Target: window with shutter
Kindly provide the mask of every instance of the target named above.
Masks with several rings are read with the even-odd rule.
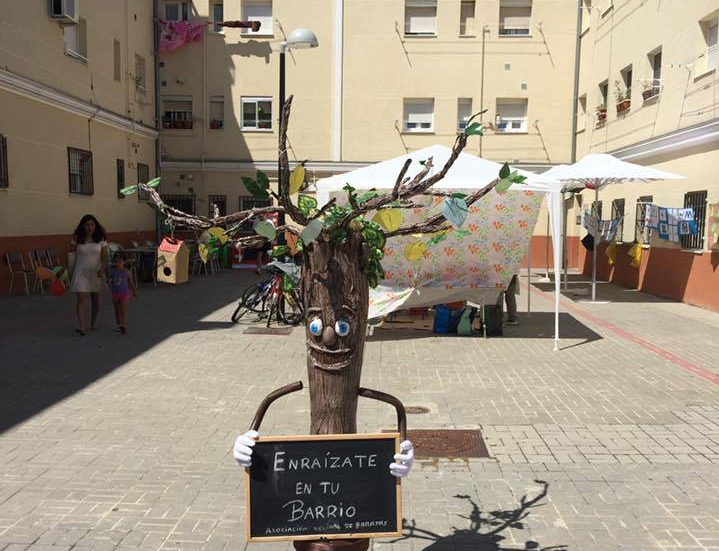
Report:
[[[499,36],[511,36],[513,35],[526,36],[530,35],[530,26],[532,6],[531,1],[525,0],[502,0],[500,4]]]
[[[269,36],[273,35],[272,3],[270,0],[243,0],[242,5],[242,20],[247,21],[256,21],[260,22],[260,27],[257,32],[253,32],[250,28],[241,29],[244,34],[250,34],[258,36]]]
[[[405,132],[432,132],[433,126],[434,99],[404,99],[404,110],[403,119]]]
[[[707,54],[706,52],[707,60],[707,71],[712,70],[717,68],[719,63],[719,50],[718,41],[719,23],[715,23],[708,26],[706,39],[707,43]]]
[[[462,0],[460,7],[460,27],[459,32],[460,36],[473,36],[475,32],[475,0]]]
[[[498,99],[496,106],[496,133],[523,133],[527,132],[527,99]]]
[[[464,131],[467,125],[467,123],[472,113],[472,98],[459,98],[458,101],[458,131]]]
[[[437,9],[436,0],[405,0],[405,35],[422,36],[432,36],[436,35],[436,11]]]

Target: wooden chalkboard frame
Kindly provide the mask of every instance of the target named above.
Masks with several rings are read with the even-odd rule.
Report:
[[[395,486],[396,490],[396,504],[397,532],[326,534],[318,534],[298,536],[252,536],[251,523],[250,468],[245,468],[246,520],[246,541],[256,542],[331,539],[358,539],[382,537],[398,537],[402,535],[402,507],[401,478],[397,477]],[[338,434],[314,435],[268,436],[258,438],[256,442],[282,442],[305,441],[343,441],[350,440],[395,439],[395,454],[400,452],[400,433],[388,433]]]

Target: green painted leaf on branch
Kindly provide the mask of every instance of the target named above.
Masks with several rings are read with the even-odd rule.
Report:
[[[272,248],[271,254],[272,258],[277,259],[281,259],[285,257],[290,255],[290,250],[289,246],[285,245],[279,245]]]
[[[363,194],[357,198],[357,202],[361,204],[366,202],[379,196],[379,192],[375,189],[371,189]]]
[[[459,192],[455,192],[451,194],[452,199],[453,198],[460,199],[464,199],[469,195]]]
[[[475,122],[465,128],[464,134],[468,136],[472,135],[476,135],[483,136],[483,129],[481,123]]]
[[[454,234],[458,237],[463,238],[469,236],[472,232],[468,230],[460,229],[455,229]]]
[[[511,170],[507,162],[502,167],[499,172],[499,177],[502,179],[508,178],[511,174]]]
[[[146,184],[148,187],[155,188],[159,186],[160,184],[161,179],[162,178],[158,177],[147,182]]]
[[[442,230],[433,234],[431,238],[428,241],[428,245],[431,246],[435,245],[439,243],[447,238],[447,232],[446,230]]]
[[[269,240],[275,239],[276,235],[276,230],[274,225],[270,220],[264,220],[259,222],[255,225],[254,230],[257,234]]]
[[[311,196],[303,195],[299,195],[298,200],[298,208],[305,216],[309,216],[312,211],[317,208],[317,200]]]
[[[468,212],[468,208],[465,200],[453,197],[451,197],[444,200],[442,204],[442,212],[445,218],[457,228],[461,227],[466,219]]]
[[[508,178],[503,178],[495,187],[495,191],[498,193],[503,193],[507,191],[511,186],[512,185],[512,181]]]
[[[305,245],[309,244],[315,241],[319,236],[321,232],[322,228],[322,221],[318,219],[310,220],[300,234],[300,238]]]
[[[241,179],[248,192],[256,198],[259,199],[269,199],[269,193],[259,185],[258,182],[251,178],[247,177],[242,177]]]
[[[305,170],[304,166],[300,165],[295,167],[290,174],[289,181],[289,192],[291,196],[296,193],[300,190],[304,183],[305,175]]]
[[[132,185],[121,189],[120,192],[124,195],[130,195],[136,193],[140,186],[136,185]]]
[[[373,218],[373,222],[379,224],[386,231],[391,232],[397,230],[400,226],[402,222],[403,216],[399,209],[384,209],[378,211]]]
[[[256,172],[256,180],[261,189],[265,190],[269,189],[270,183],[268,178],[266,174],[262,171],[258,169]]]

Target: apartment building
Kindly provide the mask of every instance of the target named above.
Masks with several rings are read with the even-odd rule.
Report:
[[[617,238],[619,243],[616,267],[610,268],[603,253],[598,256],[600,277],[661,296],[719,310],[717,251],[708,250],[707,205],[719,202],[719,183],[716,176],[719,165],[719,86],[717,36],[719,5],[715,0],[693,0],[689,2],[668,2],[657,0],[582,0],[583,10],[577,126],[576,130],[578,158],[588,153],[610,153],[628,161],[687,176],[687,180],[655,183],[634,183],[607,187],[600,194],[598,209],[604,219],[625,216]],[[699,232],[675,242],[659,239],[657,233],[644,228],[644,204],[649,202],[667,207],[693,207]],[[582,207],[590,206],[595,199],[592,191],[568,200],[569,259],[587,271],[592,257],[586,256],[578,241],[585,232],[575,223]],[[630,267],[627,250],[635,240],[644,244],[644,256],[640,270]]]
[[[17,252],[27,253],[36,248],[55,247],[62,255],[69,247],[70,236],[83,214],[93,213],[110,233],[110,238],[123,243],[155,238],[155,216],[152,209],[135,195],[127,198],[118,193],[118,189],[156,175],[155,73],[153,15],[153,3],[147,0],[45,0],[29,2],[2,1],[0,24],[0,253]],[[7,285],[7,264],[0,264],[0,284]]]
[[[483,120],[492,126],[483,138],[472,137],[466,151],[491,159],[511,161],[521,166],[540,169],[569,160],[574,129],[571,109],[575,58],[576,12],[559,0],[234,0],[161,1],[160,12],[165,19],[209,22],[202,41],[189,43],[173,51],[162,52],[160,59],[160,88],[162,119],[162,193],[170,203],[205,214],[216,204],[222,213],[258,204],[242,186],[241,177],[253,174],[259,168],[276,178],[280,44],[295,28],[308,28],[317,36],[319,48],[289,51],[286,55],[286,91],[295,95],[289,133],[290,160],[307,160],[310,179],[339,173],[437,143],[451,145],[471,114],[486,108]],[[225,28],[215,23],[222,21],[260,20],[260,30]]]

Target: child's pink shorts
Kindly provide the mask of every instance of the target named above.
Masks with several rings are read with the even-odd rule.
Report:
[[[131,295],[128,292],[124,293],[112,293],[111,295],[112,301],[121,300],[129,300],[130,296]]]

